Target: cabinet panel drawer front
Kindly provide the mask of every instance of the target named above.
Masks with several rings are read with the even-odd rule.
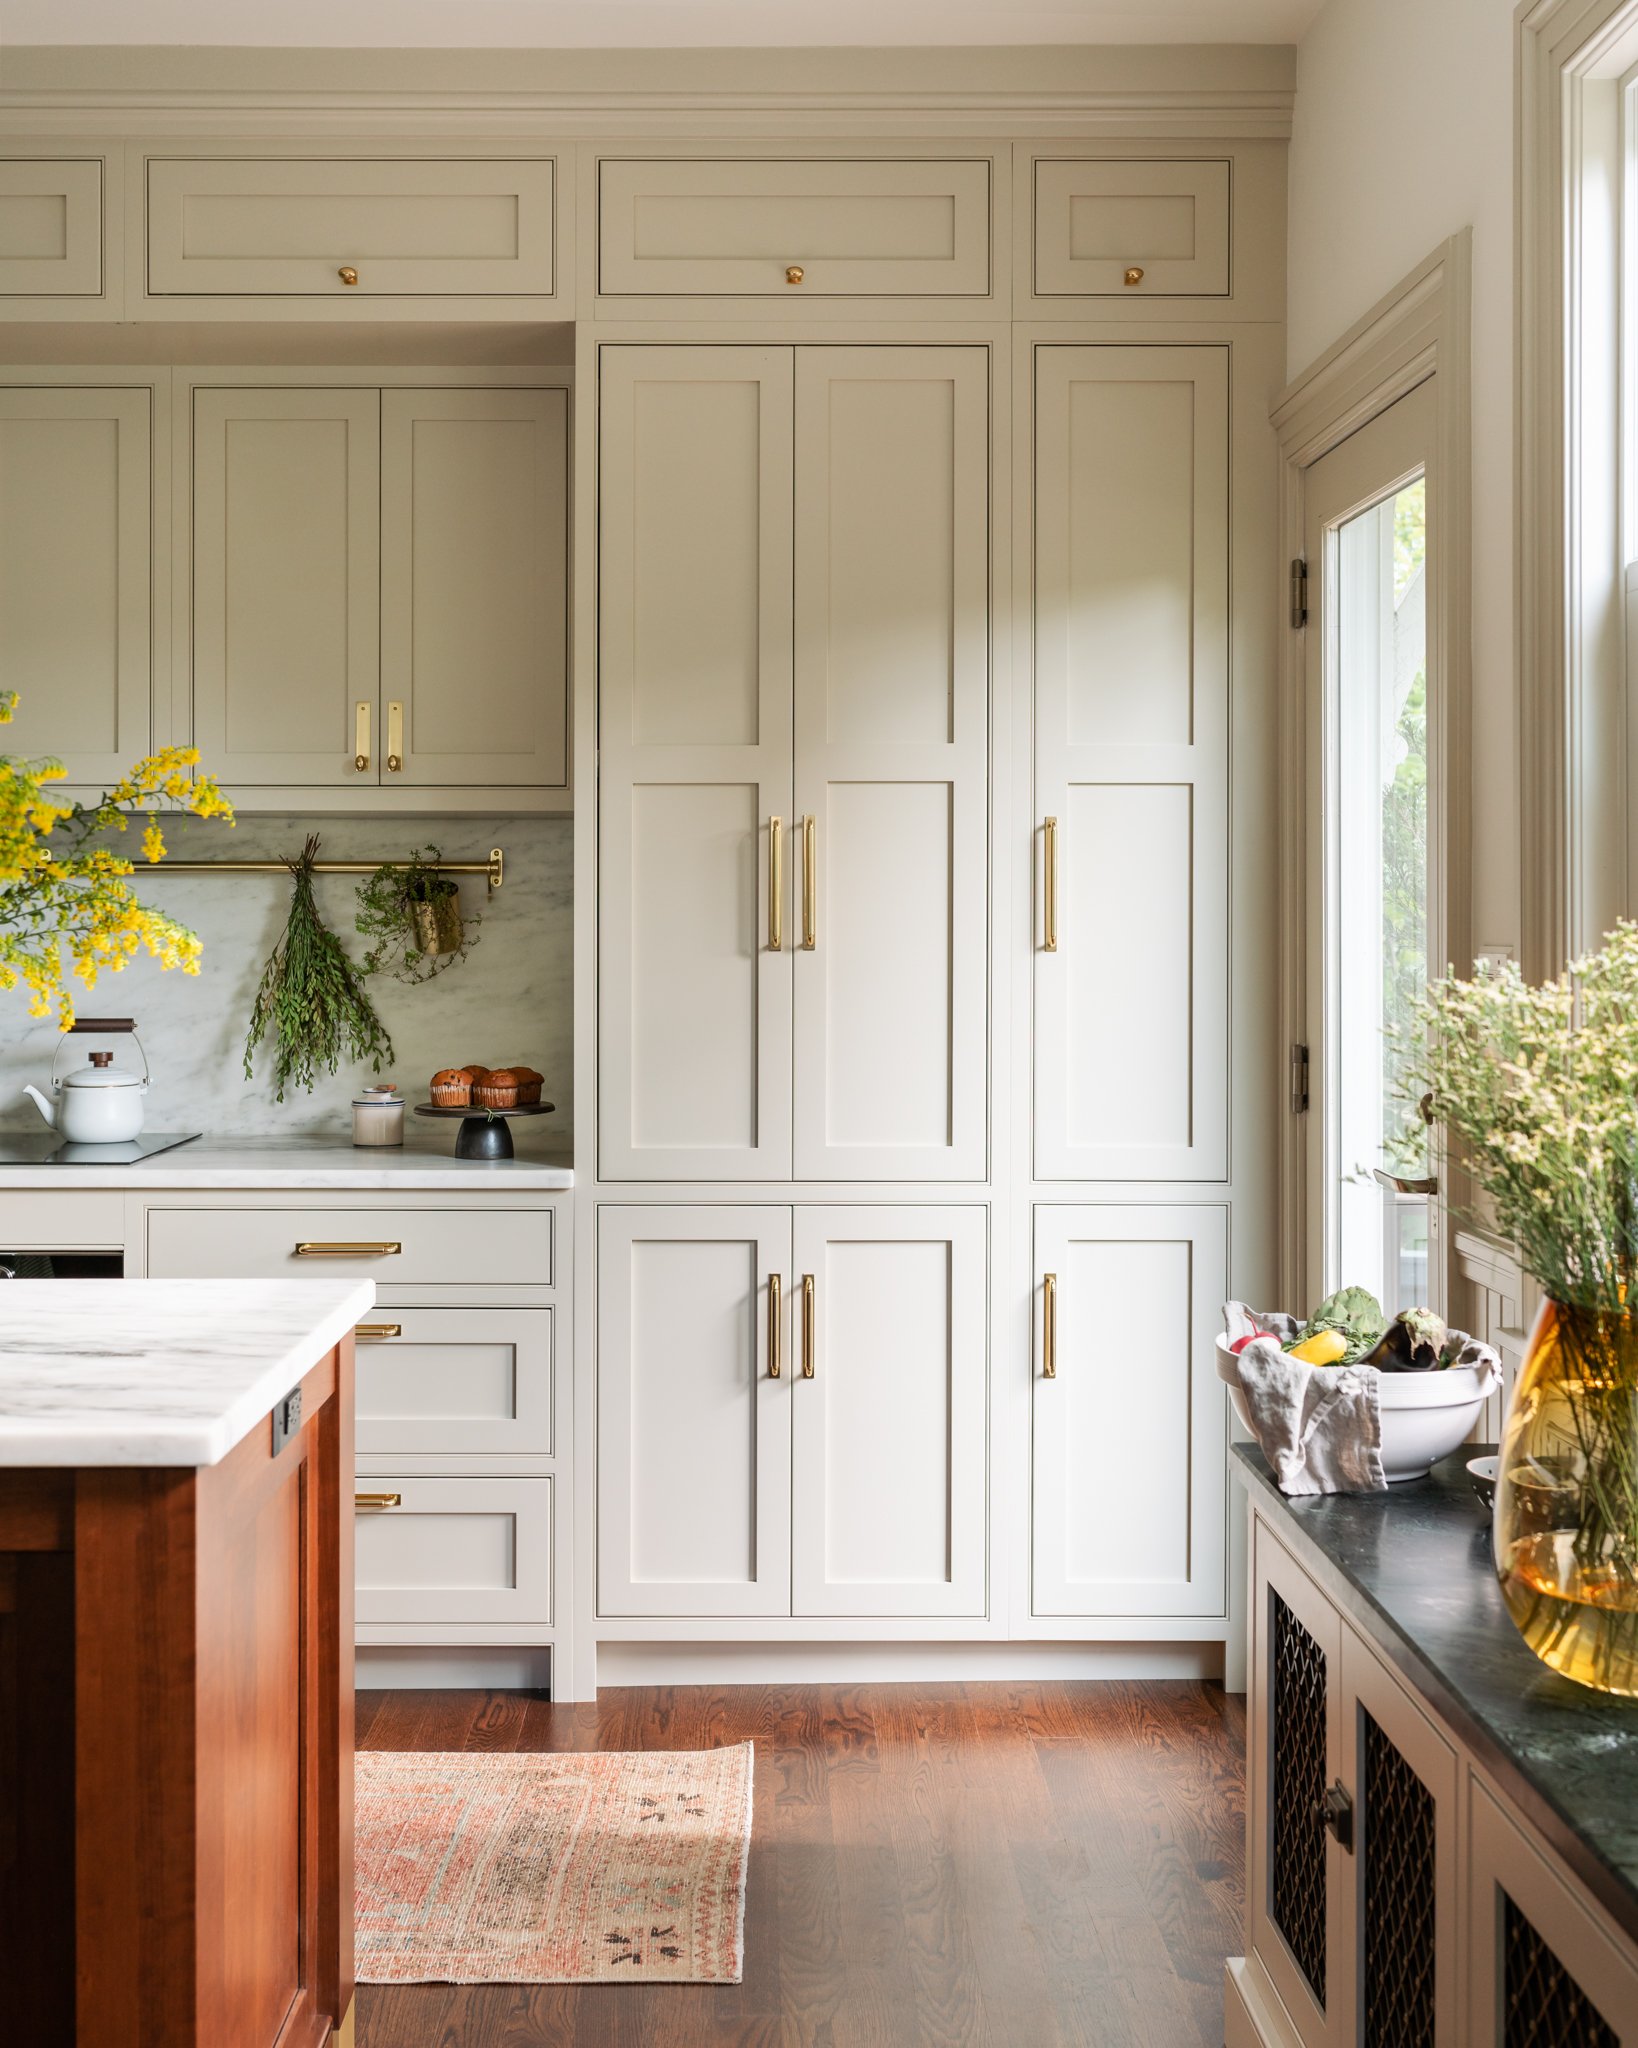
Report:
[[[13,159],[0,161],[0,297],[96,297],[102,292],[103,170],[100,159]]]
[[[0,1253],[120,1249],[125,1238],[124,1197],[116,1191],[51,1192],[0,1191]]]
[[[552,1455],[553,1447],[554,1312],[550,1309],[413,1309],[394,1307],[362,1327],[357,1348],[357,1449],[373,1455]]]
[[[237,158],[151,160],[147,167],[147,287],[150,295],[249,295],[343,299],[416,295],[550,294],[554,290],[553,162],[549,160]]]
[[[369,1277],[386,1284],[485,1284],[550,1285],[553,1277],[553,1220],[550,1210],[231,1208],[155,1208],[148,1215],[148,1271],[151,1277]]]
[[[990,168],[987,161],[609,160],[599,170],[599,291],[606,295],[814,298],[823,297],[982,296],[990,290]]]
[[[1035,292],[1042,296],[1226,296],[1230,288],[1230,166],[1227,161],[1043,160],[1036,162],[1034,218]]]
[[[355,1519],[356,1617],[360,1624],[438,1625],[484,1623],[545,1626],[553,1622],[552,1479],[395,1479],[372,1475],[358,1490],[396,1505],[358,1508]]]

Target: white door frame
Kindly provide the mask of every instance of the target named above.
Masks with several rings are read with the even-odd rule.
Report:
[[[1441,787],[1429,810],[1429,959],[1471,968],[1470,409],[1470,231],[1448,239],[1287,388],[1270,412],[1281,451],[1281,560],[1293,564],[1303,556],[1308,468],[1418,385],[1436,379],[1437,433],[1432,458],[1445,487],[1429,497],[1427,642],[1430,671],[1442,680],[1429,705],[1430,766]],[[1281,904],[1280,908],[1282,1041],[1289,1049],[1309,1044],[1308,961],[1310,815],[1306,635],[1296,613],[1294,600],[1281,649],[1279,756]],[[1280,1167],[1280,1262],[1282,1300],[1295,1307],[1308,1287],[1311,1178],[1296,1059]],[[1448,1162],[1440,1160],[1441,1203],[1449,1204]],[[1444,1230],[1440,1240],[1447,1263],[1452,1233]],[[1435,1297],[1449,1298],[1444,1275]]]

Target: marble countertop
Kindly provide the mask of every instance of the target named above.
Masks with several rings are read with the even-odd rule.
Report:
[[[376,1294],[373,1281],[121,1280],[7,1280],[0,1329],[0,1467],[205,1466],[219,1462],[369,1310]]]
[[[567,1155],[544,1149],[503,1161],[464,1161],[411,1135],[403,1148],[355,1148],[346,1137],[202,1138],[128,1165],[0,1164],[0,1190],[112,1188],[217,1189],[285,1188],[444,1191],[474,1187],[515,1192],[568,1189],[574,1185],[572,1165]]]
[[[1488,1447],[1467,1445],[1421,1480],[1393,1486],[1387,1493],[1285,1498],[1259,1450],[1236,1444],[1240,1475],[1262,1510],[1341,1605],[1436,1710],[1623,1928],[1638,1940],[1638,1701],[1607,1696],[1562,1678],[1534,1657],[1510,1621],[1491,1562],[1490,1525],[1471,1489],[1464,1462]]]

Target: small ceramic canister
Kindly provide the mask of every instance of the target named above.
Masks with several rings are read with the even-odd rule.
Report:
[[[360,1096],[354,1098],[352,1108],[354,1146],[401,1146],[404,1141],[405,1104],[401,1094],[391,1083],[367,1087]]]

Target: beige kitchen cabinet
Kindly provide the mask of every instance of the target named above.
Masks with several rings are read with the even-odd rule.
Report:
[[[378,1458],[497,1459],[551,1457],[555,1447],[555,1308],[430,1308],[398,1306],[358,1327],[356,1444],[361,1455]]]
[[[355,1492],[356,1616],[360,1628],[413,1627],[419,1631],[441,1629],[454,1640],[506,1641],[553,1624],[553,1479],[549,1477],[461,1478],[405,1477],[377,1470],[357,1480]]]
[[[13,722],[0,729],[0,752],[61,758],[74,785],[102,789],[156,743],[152,667],[151,391],[140,387],[0,386],[0,690],[18,692],[22,702]]]
[[[623,158],[610,156],[598,165],[598,292],[606,298],[641,296],[804,302],[815,300],[986,296],[990,289],[991,168],[988,159]]]
[[[1230,291],[1230,161],[1042,157],[1035,159],[1033,206],[1033,289],[1037,296],[1221,297]]]
[[[257,388],[196,386],[193,394],[192,689],[195,744],[230,792],[253,806],[255,789],[424,788],[448,808],[461,789],[563,791],[567,786],[567,394],[561,389]]]
[[[1224,1178],[1228,1162],[1228,726],[1229,428],[1227,347],[1042,345],[1035,352],[1033,635],[1036,805],[1034,1164],[1039,1179],[1206,1181]]]
[[[241,302],[326,301],[336,310],[377,299],[551,296],[555,287],[554,161],[550,158],[287,156],[153,156],[146,162],[146,289],[149,299],[207,297]]]
[[[612,346],[602,351],[599,619],[601,790],[599,1060],[601,1173],[609,1180],[979,1180],[986,1166],[988,743],[988,354],[983,348],[753,348]]]
[[[478,1206],[446,1200],[442,1203],[398,1206],[382,1203],[367,1209],[310,1203],[246,1206],[183,1204],[151,1208],[147,1216],[146,1264],[150,1276],[172,1278],[247,1277],[290,1278],[306,1275],[373,1279],[381,1286],[446,1284],[453,1278],[467,1288],[484,1285],[553,1285],[554,1212],[551,1208]]]
[[[1037,1617],[1218,1617],[1226,1613],[1226,1404],[1212,1349],[1227,1281],[1227,1210],[1218,1205],[1039,1205],[1034,1211],[1034,1309],[1031,1612]],[[1141,1303],[1140,1328],[1132,1329],[1127,1309]]]
[[[381,395],[381,699],[385,718],[382,780],[418,785],[566,788],[568,780],[567,683],[568,394],[566,390],[384,390]]]
[[[96,299],[103,294],[104,164],[101,157],[0,158],[0,305],[9,300]]]

